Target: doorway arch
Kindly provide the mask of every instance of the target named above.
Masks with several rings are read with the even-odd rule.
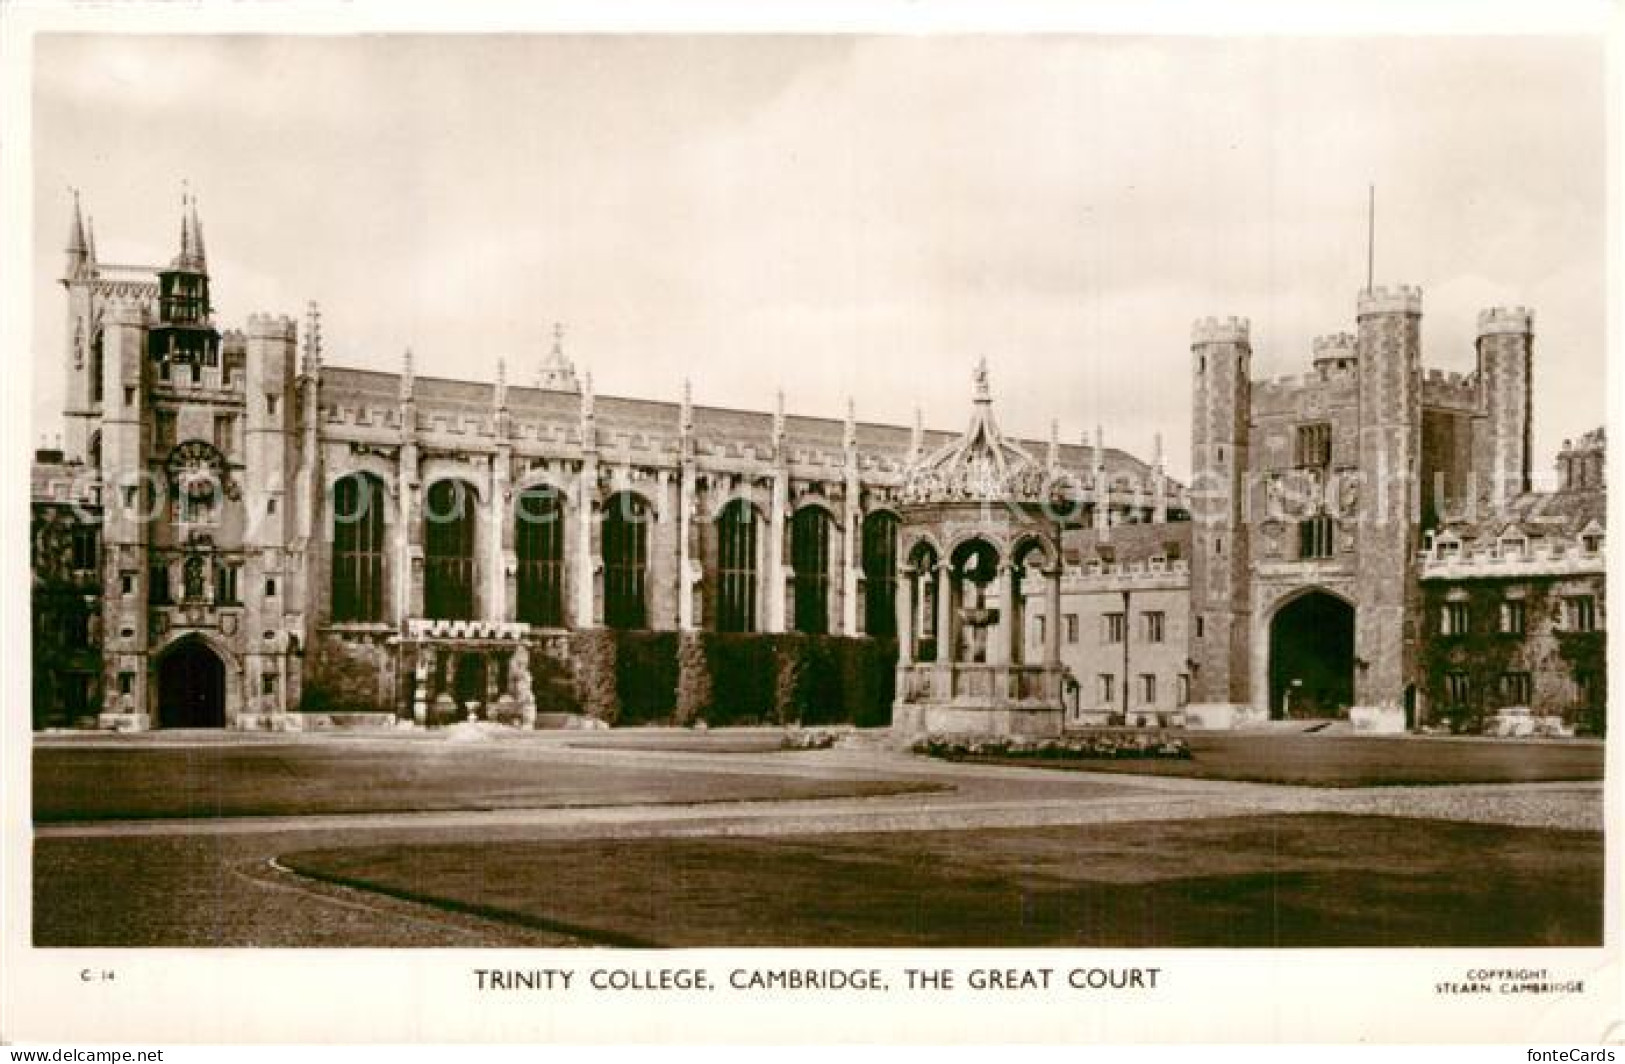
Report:
[[[158,669],[158,695],[157,716],[161,728],[221,728],[225,726],[226,670],[221,658],[202,639],[188,638],[179,642],[161,658]]]
[[[1269,714],[1271,719],[1345,717],[1354,699],[1355,637],[1355,609],[1346,599],[1316,588],[1294,598],[1274,613],[1269,630]]]

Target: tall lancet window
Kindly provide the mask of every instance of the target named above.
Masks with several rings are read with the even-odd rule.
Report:
[[[334,487],[332,511],[333,541],[331,592],[332,619],[336,622],[377,622],[383,620],[383,579],[386,494],[381,480],[368,474],[352,474],[338,481]]]
[[[726,506],[716,521],[718,540],[718,575],[716,629],[722,632],[752,632],[757,628],[758,524],[756,508],[746,499],[735,499]]]
[[[607,501],[602,529],[602,548],[604,583],[604,616],[607,627],[622,629],[644,628],[648,626],[646,594],[647,590],[648,538],[651,515],[648,505],[640,496],[624,491]]]
[[[865,633],[877,637],[891,637],[896,635],[897,549],[898,518],[888,512],[876,512],[865,518],[863,529],[863,567],[865,575]]]
[[[458,480],[442,480],[433,484],[427,494],[425,513],[425,608],[428,618],[459,620],[472,619],[474,614],[475,493],[471,485]]]
[[[517,620],[544,627],[559,627],[563,625],[564,577],[564,510],[559,493],[549,485],[528,488],[518,496],[515,506],[515,547],[517,559]]]
[[[814,634],[826,634],[829,630],[829,605],[830,571],[829,560],[831,519],[823,509],[812,505],[795,513],[792,523],[792,564],[794,572],[795,626],[796,631]]]

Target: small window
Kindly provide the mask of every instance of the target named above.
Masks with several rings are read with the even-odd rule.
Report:
[[[1470,618],[1468,602],[1450,602],[1443,605],[1441,613],[1441,621],[1440,634],[1446,636],[1462,636],[1468,634]]]
[[[266,578],[264,585],[264,592],[266,597],[275,597],[277,593],[277,583],[275,578]]]
[[[278,402],[278,397],[274,395],[266,395],[267,412],[269,416],[276,417]]]
[[[129,595],[134,593],[135,583],[135,574],[130,572],[124,572],[120,574],[120,593],[124,595]]]
[[[1032,628],[1033,640],[1035,644],[1040,645],[1045,643],[1046,620],[1044,615],[1034,615],[1032,618]]]
[[[1602,548],[1602,535],[1594,533],[1590,533],[1582,536],[1582,548],[1585,553],[1590,554],[1595,554],[1600,552]]]
[[[1199,614],[1195,619],[1195,633],[1197,638],[1203,638],[1205,634],[1205,618]]]
[[[217,565],[215,579],[215,600],[217,605],[225,606],[238,605],[238,583],[240,572],[240,566],[228,564]]]
[[[270,497],[267,501],[267,516],[274,516],[277,512],[277,507],[278,501],[276,497]]]
[[[134,404],[136,389],[131,386],[124,387],[125,406],[131,406]]]
[[[1109,706],[1115,704],[1115,676],[1111,674],[1098,674],[1097,689],[1100,703]]]
[[[1471,683],[1467,672],[1457,671],[1446,673],[1445,680],[1445,691],[1447,703],[1454,707],[1463,707],[1471,704]]]
[[[1079,641],[1079,619],[1077,613],[1065,614],[1066,638],[1068,644],[1077,644]]]
[[[230,453],[234,450],[233,443],[235,418],[229,414],[217,414],[214,419],[214,442],[216,449],[223,453]]]
[[[1161,643],[1165,641],[1165,613],[1161,611],[1149,611],[1143,614],[1145,641],[1149,643]]]
[[[1188,704],[1190,697],[1190,678],[1188,674],[1181,674],[1177,677],[1176,696],[1178,706],[1184,706]]]
[[[1531,674],[1526,671],[1504,672],[1501,677],[1501,701],[1503,706],[1528,706],[1531,700],[1532,688]]]
[[[73,527],[71,542],[72,567],[76,572],[83,573],[91,572],[97,568],[99,554],[99,526],[90,524],[78,524]]]
[[[1299,523],[1300,559],[1322,559],[1331,557],[1333,552],[1333,522],[1331,516],[1324,514],[1318,514]]]
[[[134,674],[130,672],[120,672],[118,678],[118,687],[120,695],[130,695],[133,691]]]
[[[274,696],[277,690],[277,682],[278,678],[275,673],[264,673],[261,678],[261,686],[262,694],[268,696]]]
[[[1106,613],[1102,619],[1102,642],[1109,644],[1118,644],[1124,641],[1126,627],[1124,613]]]
[[[1526,606],[1524,600],[1504,600],[1500,605],[1499,630],[1502,634],[1520,636],[1525,634],[1526,628]]]
[[[1140,676],[1140,684],[1142,705],[1155,706],[1157,699],[1157,679],[1155,675],[1147,673]]]

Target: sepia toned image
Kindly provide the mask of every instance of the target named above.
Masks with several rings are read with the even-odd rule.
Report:
[[[1032,950],[1389,950],[1599,950],[1604,946],[1607,557],[1605,50],[1600,37],[549,34],[152,33],[42,33],[33,40],[32,211],[30,461],[30,945],[50,950],[605,948]],[[1454,994],[1577,994],[1572,970],[1558,964],[1449,969]],[[1073,969],[1090,989],[1152,990],[1131,962]],[[811,989],[844,990],[850,970],[807,968]]]

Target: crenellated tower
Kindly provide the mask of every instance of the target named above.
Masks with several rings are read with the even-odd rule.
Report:
[[[1533,313],[1524,307],[1486,309],[1479,314],[1476,347],[1482,416],[1474,431],[1473,470],[1478,482],[1477,500],[1490,516],[1503,510],[1506,503],[1531,489],[1531,430]]]
[[[149,387],[145,342],[149,323],[147,306],[140,300],[114,300],[106,307],[102,325],[104,402],[100,424],[103,483],[102,559],[104,598],[104,651],[102,728],[141,729],[150,726],[147,654],[149,643],[149,602],[167,595],[153,595],[152,580],[163,579],[149,563],[148,546],[153,520],[163,512],[163,486],[145,475],[149,465]]]
[[[1415,563],[1420,543],[1420,495],[1422,420],[1422,380],[1420,341],[1422,294],[1418,287],[1365,289],[1358,299],[1359,415],[1358,461],[1362,477],[1361,496],[1355,515],[1359,545],[1354,688],[1355,706],[1392,709],[1410,695],[1416,676],[1420,617]]]
[[[1250,364],[1252,350],[1248,320],[1204,318],[1193,324],[1191,369],[1193,378],[1192,479],[1191,637],[1191,703],[1237,707],[1249,705],[1248,652],[1250,543],[1246,519],[1246,476],[1249,465]]]

